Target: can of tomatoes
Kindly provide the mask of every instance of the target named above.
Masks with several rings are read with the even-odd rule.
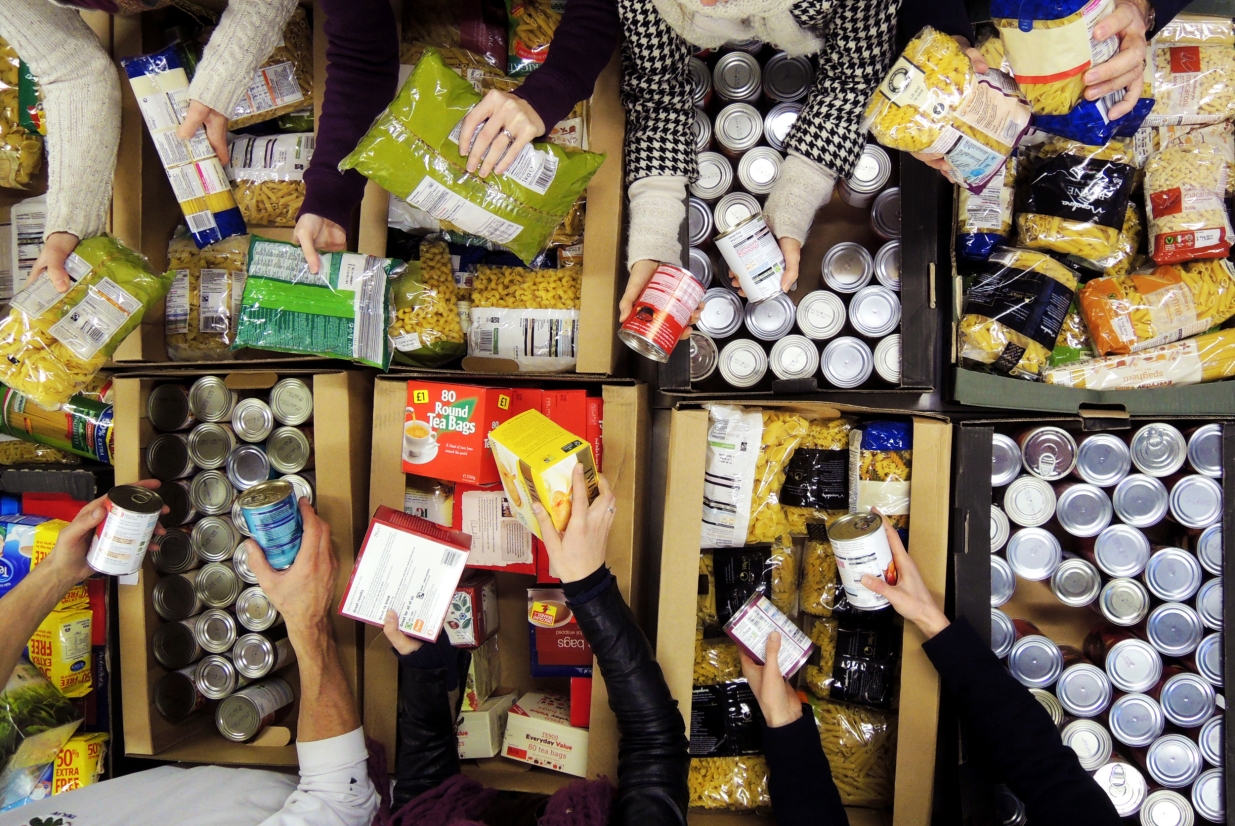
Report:
[[[641,355],[658,362],[667,362],[682,333],[704,296],[704,287],[686,268],[661,262],[636,301],[630,314],[617,333],[622,341]]]

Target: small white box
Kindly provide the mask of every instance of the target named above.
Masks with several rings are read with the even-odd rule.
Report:
[[[507,722],[509,710],[518,696],[512,693],[505,695],[489,698],[478,711],[465,711],[460,714],[457,729],[459,759],[478,759],[495,757],[501,750],[503,736]]]
[[[486,701],[500,685],[502,677],[501,664],[499,652],[499,638],[495,635],[479,647],[471,650],[471,658],[462,701],[462,710],[469,712],[480,711]]]
[[[588,729],[570,726],[569,699],[565,694],[531,692],[526,694],[511,708],[508,716],[502,754],[511,759],[581,777],[587,776]]]

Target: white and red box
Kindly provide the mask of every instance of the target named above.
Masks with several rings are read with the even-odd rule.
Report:
[[[777,659],[782,675],[788,679],[807,661],[813,648],[810,638],[762,594],[756,591],[733,615],[723,629],[742,651],[760,665],[765,663],[767,642],[772,632],[780,632],[781,645]]]
[[[462,484],[455,485],[454,506],[454,525],[471,536],[472,545],[467,567],[531,574],[537,574],[537,561],[533,535],[518,519],[501,484],[484,487]]]
[[[481,759],[495,757],[501,750],[509,712],[518,695],[511,693],[488,698],[478,710],[460,712],[457,728],[457,739],[459,759]]]
[[[502,753],[507,758],[581,777],[587,776],[589,729],[573,727],[570,723],[570,702],[566,694],[531,692],[524,695],[509,710]]]
[[[492,572],[469,569],[462,576],[451,601],[445,619],[446,633],[452,645],[464,648],[476,648],[490,638],[500,628],[500,619],[496,578]]]

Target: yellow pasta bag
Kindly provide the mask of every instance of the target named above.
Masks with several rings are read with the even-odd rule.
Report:
[[[1044,371],[1043,380],[1049,384],[1095,390],[1124,390],[1188,385],[1221,380],[1235,376],[1235,328],[1214,332],[1140,351],[1130,355],[1112,355]]]
[[[1049,364],[1051,368],[1084,360],[1094,357],[1091,341],[1082,316],[1078,310],[1073,308],[1069,310],[1049,360]]]
[[[844,805],[882,808],[892,805],[894,787],[896,742],[896,713],[866,707],[835,702],[813,697],[811,703],[823,748],[831,767],[832,775]]]
[[[1189,145],[1171,145],[1150,156],[1145,167],[1145,188],[1148,223],[1148,251],[1157,264],[1169,264],[1199,259],[1225,258],[1230,250],[1232,229],[1223,199],[1228,185],[1228,165],[1221,149],[1208,143]]]
[[[830,617],[842,595],[837,564],[827,531],[827,526],[822,523],[811,523],[807,525],[808,536],[803,552],[800,596],[802,612],[819,617]]]
[[[829,617],[811,617],[807,627],[807,633],[812,642],[817,646],[817,651],[811,655],[811,660],[802,670],[801,684],[816,697],[827,698],[831,689],[837,644],[838,621]]]
[[[1013,224],[1013,207],[1017,170],[1017,156],[1008,159],[1004,167],[980,193],[973,193],[961,185],[956,187],[957,216],[956,252],[958,257],[972,261],[983,261],[987,259],[995,247],[1007,245]]]
[[[788,615],[797,614],[799,592],[798,581],[799,554],[790,535],[784,534],[773,543],[768,563],[771,573],[771,579],[769,599],[778,610]]]
[[[808,421],[800,415],[764,409],[761,413],[763,422],[759,453],[756,462],[748,532],[746,540],[747,544],[771,543],[790,533],[789,525],[779,501],[779,494],[785,479],[785,470],[794,452],[809,430]]]
[[[506,72],[513,77],[525,76],[543,64],[547,58],[551,41],[561,20],[561,13],[564,3],[556,3],[551,0],[506,0],[510,28],[509,37],[509,58]]]
[[[410,262],[406,273],[392,285],[396,318],[390,328],[390,336],[394,349],[393,360],[397,363],[423,367],[439,367],[466,354],[466,336],[458,304],[459,297],[449,249],[445,242],[434,240],[420,243],[420,258],[418,262]]]
[[[896,529],[908,529],[910,516],[913,432],[912,424],[905,421],[872,421],[864,424],[862,430],[853,432],[851,440],[859,443],[858,461],[851,482],[851,511],[867,514],[872,508],[879,510]]]
[[[716,596],[716,587],[713,556],[709,553],[702,553],[700,557],[699,570],[699,583],[697,601],[697,619],[702,625],[714,626],[718,624]]]
[[[291,227],[295,225],[306,191],[303,176],[311,161],[316,139],[312,133],[263,136],[235,136],[229,145],[229,162],[225,169],[233,185],[234,197],[248,226],[270,226]]]
[[[72,698],[84,696],[90,692],[92,686],[91,649],[91,627],[92,615],[89,610],[53,611],[45,618],[29,641],[27,650],[31,661],[64,696]]]
[[[164,338],[169,359],[176,361],[206,361],[235,359],[236,353],[230,346],[235,340],[235,329],[247,274],[249,236],[234,236],[199,249],[182,227],[168,247],[169,268],[174,279],[166,297],[164,319]]]
[[[689,806],[693,808],[741,810],[750,810],[771,806],[771,801],[767,786],[768,770],[765,758],[761,755],[744,755],[732,757],[691,758],[688,776]]]
[[[1146,126],[1215,123],[1235,118],[1235,45],[1166,45],[1149,49],[1145,73],[1149,81],[1149,93],[1156,101],[1145,121]]]
[[[22,107],[19,94],[20,74],[20,57],[4,40],[0,38],[0,186],[8,188],[25,188],[41,167],[43,148],[43,137],[36,132],[26,129],[21,122]]]
[[[573,370],[577,361],[577,340],[582,277],[581,266],[558,269],[528,269],[520,267],[480,266],[474,280],[467,352],[469,356],[505,359],[516,362],[522,371],[559,372]]]
[[[105,769],[104,759],[106,752],[109,735],[101,732],[74,735],[59,752],[56,759],[53,776],[53,794],[61,794],[83,788],[99,782]]]
[[[697,625],[693,684],[697,686],[704,685],[714,685],[741,679],[742,675],[738,649],[735,643],[727,637],[715,639],[704,639],[703,626]]]
[[[1217,149],[1226,163],[1228,169],[1226,194],[1230,196],[1235,188],[1235,124],[1228,122],[1196,125],[1191,124],[1164,126],[1152,130],[1157,137],[1153,151],[1169,146],[1192,146],[1200,144],[1210,145]]]

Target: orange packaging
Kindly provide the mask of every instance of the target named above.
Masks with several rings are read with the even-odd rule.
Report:
[[[557,390],[543,392],[541,412],[553,422],[571,433],[584,434],[586,429],[587,411],[586,390]]]
[[[489,444],[489,433],[512,416],[513,392],[509,389],[409,380],[402,449],[403,467],[405,472],[448,481],[480,485],[498,482],[500,478]]]
[[[592,446],[593,454],[598,471],[603,472],[603,399],[599,397],[588,397],[587,405],[586,438]]]

